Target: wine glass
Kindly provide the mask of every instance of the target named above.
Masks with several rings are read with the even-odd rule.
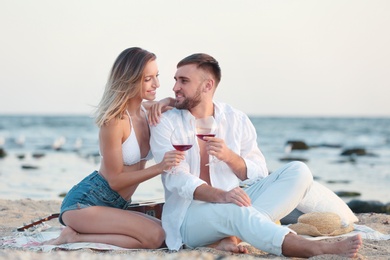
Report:
[[[194,133],[191,131],[184,130],[183,128],[178,127],[173,130],[173,131],[170,138],[171,143],[174,148],[175,149],[179,151],[186,151],[190,149],[193,146],[195,137]],[[171,168],[171,173],[175,173],[175,167]]]
[[[196,119],[195,123],[196,129],[196,135],[200,140],[205,141],[204,137],[215,137],[217,129],[217,124],[213,116],[208,116],[208,117]],[[211,163],[215,163],[220,161],[214,156],[211,156],[211,160],[206,166],[210,165]]]

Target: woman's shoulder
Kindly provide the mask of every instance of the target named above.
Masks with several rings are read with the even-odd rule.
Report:
[[[112,128],[119,127],[123,125],[124,123],[128,123],[129,122],[129,118],[128,115],[124,114],[119,117],[116,117],[109,120],[101,127]]]
[[[114,135],[118,134],[123,135],[125,132],[125,134],[129,131],[130,127],[129,119],[127,115],[124,115],[120,118],[115,118],[111,119],[106,123],[104,125],[100,127],[100,132],[104,134],[105,133]]]

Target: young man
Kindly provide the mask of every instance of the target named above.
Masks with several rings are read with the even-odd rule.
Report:
[[[167,172],[161,175],[165,191],[165,202],[162,219],[163,227],[166,232],[166,243],[170,249],[177,250],[184,244],[195,247],[213,244],[220,249],[235,252],[246,252],[237,245],[239,239],[246,242],[259,249],[274,254],[295,257],[309,257],[322,254],[337,254],[351,257],[355,256],[362,242],[359,235],[334,243],[306,240],[288,228],[274,223],[288,214],[299,205],[313,183],[312,174],[305,164],[298,162],[291,162],[269,176],[264,157],[257,146],[255,129],[246,115],[228,105],[213,100],[214,94],[221,78],[219,63],[212,57],[206,54],[192,54],[178,63],[175,78],[176,82],[173,89],[176,97],[175,108],[163,114],[158,125],[151,128],[151,148],[157,162],[161,161],[165,152],[171,149],[170,136],[174,128],[182,127],[188,131],[195,131],[195,119],[213,116],[219,125],[216,137],[209,137],[202,140],[198,139],[186,155],[186,160],[176,167],[173,173]],[[211,156],[215,156],[220,162],[208,164]]]

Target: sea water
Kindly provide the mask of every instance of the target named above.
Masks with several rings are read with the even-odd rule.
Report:
[[[256,129],[258,137],[257,142],[267,161],[268,168],[270,172],[287,163],[289,158],[306,161],[316,180],[336,192],[342,191],[359,192],[360,196],[345,199],[377,200],[385,203],[390,202],[390,118],[336,118],[324,117],[320,118],[296,117],[259,117],[251,116],[250,118]],[[75,184],[94,170],[98,170],[100,159],[98,152],[98,129],[94,124],[93,119],[87,116],[72,116],[2,115],[0,119],[0,147],[8,154],[0,160],[0,199],[52,199],[61,200],[60,195],[65,193]],[[135,200],[163,198],[163,189],[158,176],[140,185],[133,198]],[[368,153],[364,156],[341,156],[342,151],[351,148],[363,148]],[[306,150],[293,150],[286,143],[292,140],[304,141],[310,148]],[[150,160],[147,165],[154,164]]]

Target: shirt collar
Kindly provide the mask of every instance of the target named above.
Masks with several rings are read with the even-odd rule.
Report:
[[[221,120],[224,116],[224,114],[222,110],[221,104],[219,102],[213,101],[214,107],[214,116],[217,121]],[[188,110],[184,109],[178,109],[179,113],[181,113],[181,116],[187,121],[195,120],[195,118]]]
[[[214,107],[214,116],[216,120],[220,120],[220,118],[222,118],[224,114],[223,114],[221,106],[219,102],[213,101]]]

